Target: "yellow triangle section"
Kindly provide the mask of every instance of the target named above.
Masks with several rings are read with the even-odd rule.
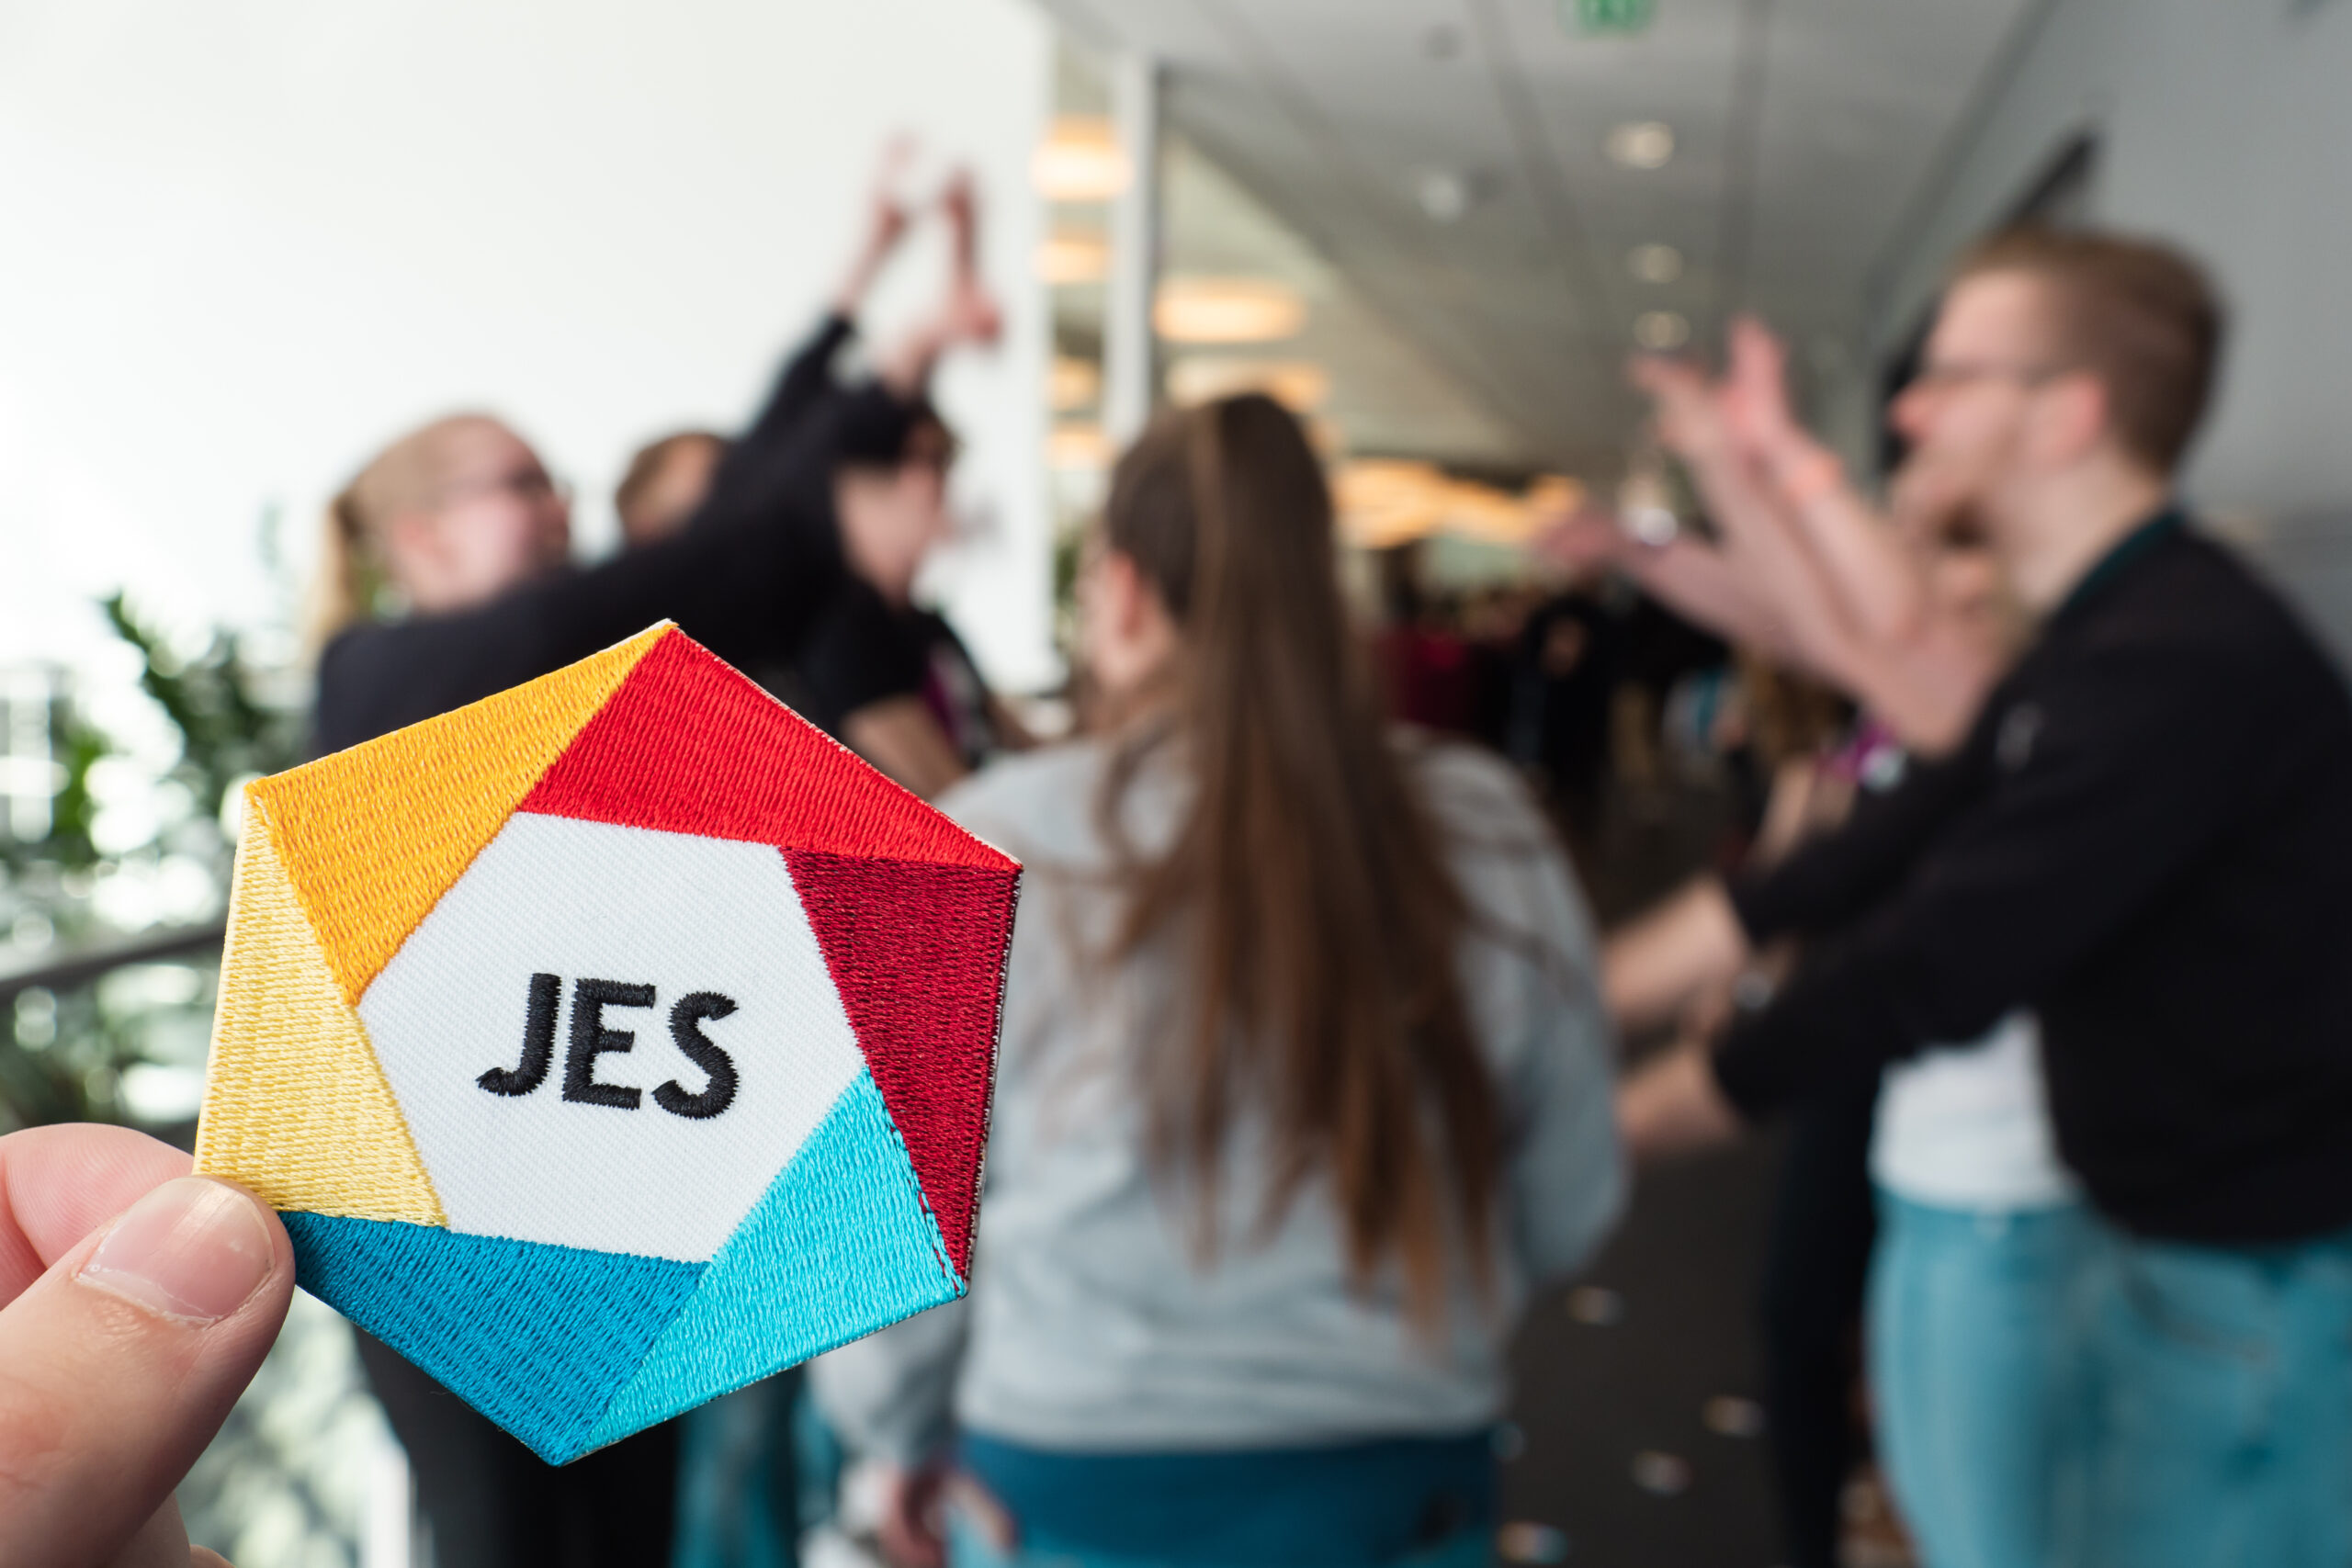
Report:
[[[318,933],[345,1001],[356,1005],[369,983],[653,645],[673,628],[666,621],[601,653],[479,702],[248,785],[247,803],[267,813],[288,875]]]
[[[249,802],[235,866],[219,1003],[196,1148],[196,1170],[244,1184],[277,1209],[447,1226],[447,1217],[360,1020],[345,998],[274,846],[266,812]]]

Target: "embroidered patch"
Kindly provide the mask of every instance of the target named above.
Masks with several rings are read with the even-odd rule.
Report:
[[[248,786],[196,1168],[249,1185],[287,1214],[302,1283],[557,1463],[964,1292],[1019,865],[883,778],[667,624],[538,682]]]

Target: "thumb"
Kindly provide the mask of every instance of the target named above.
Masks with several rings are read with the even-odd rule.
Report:
[[[154,1187],[109,1225],[70,1247],[0,1314],[0,1562],[62,1565],[129,1561],[189,1561],[175,1518],[158,1518],[175,1485],[214,1434],[271,1345],[287,1310],[295,1279],[290,1246],[276,1215],[243,1189],[204,1178],[182,1177]]]

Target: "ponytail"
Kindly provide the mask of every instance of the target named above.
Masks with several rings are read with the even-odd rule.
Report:
[[[1191,961],[1189,1037],[1157,1056],[1145,1093],[1155,1156],[1195,1179],[1202,1244],[1214,1251],[1216,1174],[1236,1101],[1247,1098],[1268,1113],[1273,1154],[1269,1224],[1317,1173],[1330,1182],[1351,1278],[1365,1287],[1385,1261],[1399,1265],[1408,1316],[1427,1329],[1442,1319],[1453,1231],[1482,1287],[1491,1283],[1502,1133],[1496,1090],[1473,1036],[1454,964],[1470,917],[1430,821],[1394,750],[1339,593],[1330,493],[1299,423],[1273,400],[1254,393],[1163,416],[1118,464],[1105,512],[1106,545],[1134,560],[1183,629],[1172,734],[1196,786],[1189,816],[1164,858],[1136,867],[1114,952],[1124,957],[1162,933],[1173,934]],[[1112,820],[1147,739],[1134,742],[1108,775],[1102,811]]]

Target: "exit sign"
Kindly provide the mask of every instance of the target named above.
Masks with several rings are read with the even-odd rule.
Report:
[[[1656,0],[1559,0],[1561,19],[1564,27],[1584,34],[1632,34],[1644,30],[1653,19]]]

